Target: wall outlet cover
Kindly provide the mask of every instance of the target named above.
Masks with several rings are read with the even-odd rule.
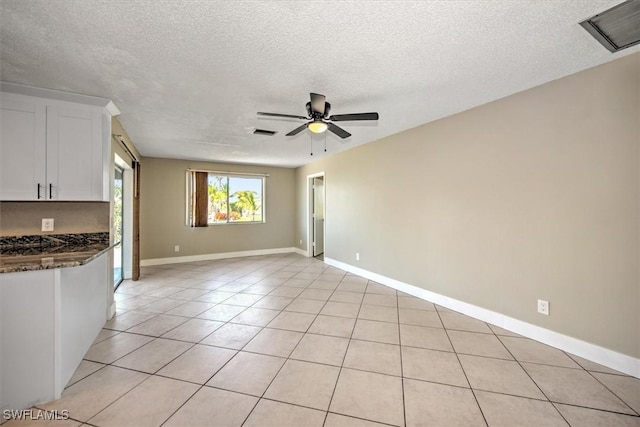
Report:
[[[545,300],[541,300],[539,299],[537,304],[538,310],[537,308],[538,313],[545,315],[549,315],[549,302]]]
[[[41,231],[54,231],[54,219],[52,218],[43,218],[42,221]]]

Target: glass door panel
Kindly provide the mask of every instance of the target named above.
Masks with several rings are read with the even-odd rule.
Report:
[[[114,286],[116,289],[123,279],[123,272],[122,268],[123,262],[122,249],[123,227],[123,170],[117,167],[115,168],[114,189],[113,218],[114,223],[113,231],[114,229],[114,243],[117,243],[114,249]]]

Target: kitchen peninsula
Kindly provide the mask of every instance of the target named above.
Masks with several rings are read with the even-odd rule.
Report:
[[[112,117],[119,114],[117,107],[108,99],[0,82],[0,410],[17,410],[58,398],[113,309],[112,260],[109,229],[113,181]]]
[[[107,319],[108,313],[108,292],[113,292],[109,283],[109,252],[112,247],[109,243],[109,232],[60,235],[0,237],[0,409],[21,409],[37,403],[59,398],[64,388]]]

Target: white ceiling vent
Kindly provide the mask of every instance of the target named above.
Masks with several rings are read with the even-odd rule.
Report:
[[[611,52],[616,52],[634,45],[640,43],[640,0],[628,0],[622,3],[579,23],[590,33],[590,34]]]

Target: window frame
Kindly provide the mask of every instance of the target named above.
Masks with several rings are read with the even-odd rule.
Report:
[[[207,173],[207,184],[211,175],[225,177],[228,185],[231,178],[260,179],[261,183],[260,206],[261,219],[256,221],[230,221],[230,196],[228,187],[226,201],[227,213],[225,221],[213,222],[209,222],[209,213],[207,210],[207,226],[228,225],[253,224],[264,224],[267,222],[266,215],[266,182],[269,175],[264,174],[205,170],[187,169],[186,174],[186,225],[196,228],[195,221],[195,201],[196,197],[195,184],[195,172],[203,172]],[[209,201],[207,199],[207,206]]]

